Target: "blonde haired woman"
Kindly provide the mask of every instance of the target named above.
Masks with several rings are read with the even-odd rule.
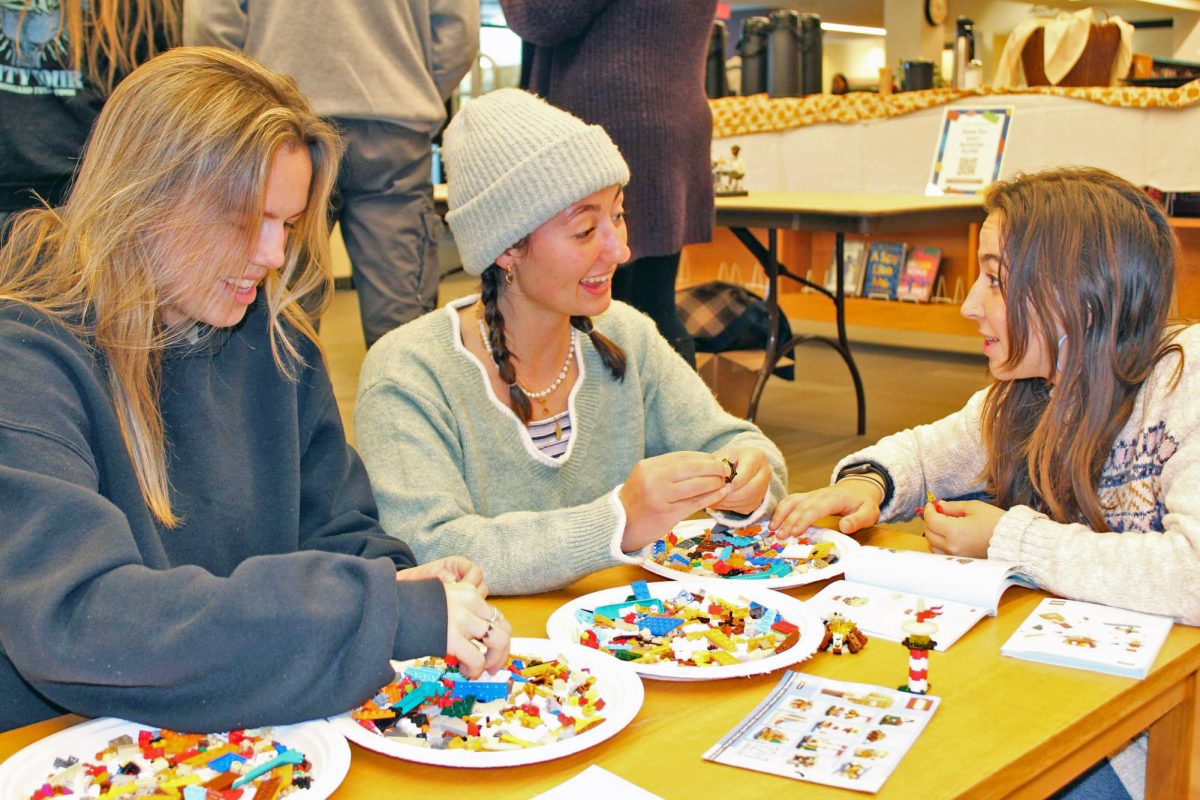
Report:
[[[139,64],[180,42],[182,0],[0,0],[0,228],[9,213],[47,203],[52,206],[61,204],[90,128],[104,101],[118,83]]]
[[[341,148],[335,132],[313,115],[291,81],[231,52],[199,48],[171,50],[136,70],[118,87],[100,115],[71,194],[63,208],[18,214],[9,243],[0,256],[0,586],[0,731],[65,710],[91,715],[113,715],[190,730],[295,721],[337,712],[363,699],[392,676],[388,659],[451,652],[475,673],[507,655],[507,625],[486,603],[479,568],[456,557],[416,568],[409,548],[380,529],[364,470],[344,438],[321,351],[297,301],[329,286],[325,211]]]

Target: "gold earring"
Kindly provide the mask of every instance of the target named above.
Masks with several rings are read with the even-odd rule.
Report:
[[[504,280],[507,285],[512,285],[514,280],[514,268],[511,267],[505,270],[505,275]]]

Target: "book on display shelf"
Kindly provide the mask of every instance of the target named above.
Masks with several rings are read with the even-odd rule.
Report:
[[[867,252],[865,282],[862,294],[868,298],[895,299],[900,276],[905,264],[907,244],[900,242],[879,242],[872,242]]]
[[[930,302],[942,256],[941,248],[921,246],[912,248],[906,260],[905,265],[900,277],[896,296],[898,300],[909,300],[919,302]]]
[[[862,291],[865,270],[866,250],[866,243],[860,240],[854,240],[846,239],[843,248],[844,265],[843,290],[845,296],[859,296]],[[836,292],[837,253],[835,248],[830,258],[825,278],[824,286],[831,293]]]

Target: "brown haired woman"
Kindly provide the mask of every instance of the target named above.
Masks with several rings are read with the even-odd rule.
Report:
[[[897,433],[841,460],[833,470],[834,485],[784,499],[772,522],[794,534],[825,514],[843,515],[840,530],[849,533],[882,521],[911,518],[913,507],[923,506],[926,536],[935,551],[1013,561],[1044,590],[1065,597],[1171,616],[1193,626],[1200,621],[1200,327],[1168,324],[1176,264],[1176,243],[1163,213],[1144,192],[1122,179],[1098,169],[1057,169],[994,184],[984,200],[989,215],[980,232],[980,274],[961,311],[978,325],[994,383],[971,398],[962,410],[938,422]],[[927,490],[939,497],[987,497],[976,499],[925,504]]]
[[[449,170],[449,221],[467,271],[482,277],[481,293],[420,318],[383,337],[364,361],[355,413],[357,438],[386,525],[402,526],[420,559],[461,552],[479,562],[493,591],[511,594],[557,589],[592,571],[620,563],[683,519],[707,507],[731,526],[753,522],[782,494],[786,483],[782,455],[754,425],[725,413],[696,373],[677,355],[648,318],[611,298],[611,280],[617,265],[629,258],[622,202],[629,168],[606,132],[521,90],[502,89],[470,102],[451,120],[443,151]]]
[[[1200,327],[1167,324],[1174,283],[1176,244],[1163,213],[1144,192],[1120,178],[1098,169],[1058,169],[1020,177],[992,186],[985,203],[989,215],[980,232],[980,274],[961,311],[978,325],[994,383],[971,398],[964,409],[942,420],[890,436],[838,462],[833,486],[785,498],[773,517],[786,531],[798,531],[825,514],[842,514],[841,531],[850,533],[883,520],[909,518],[914,507],[923,506],[927,537],[936,551],[1016,561],[1040,586],[1062,596],[1173,616],[1189,624],[1200,624],[1200,403]],[[939,497],[987,496],[991,500],[942,501],[943,513],[924,501],[927,489]]]
[[[0,262],[0,603],[0,731],[67,710],[89,715],[113,715],[190,731],[292,722],[339,712],[363,700],[393,676],[388,659],[454,653],[474,674],[506,657],[509,627],[484,601],[480,570],[464,558],[415,567],[409,548],[380,529],[365,472],[344,437],[321,350],[299,302],[310,294],[322,299],[329,284],[326,209],[341,149],[335,132],[311,113],[292,81],[227,50],[176,48],[146,63],[118,86],[99,117],[66,205],[21,213]]]
[[[89,131],[106,97],[134,67],[180,42],[181,0],[6,0],[0,3],[0,230],[9,214],[45,203],[53,207],[62,204]]]

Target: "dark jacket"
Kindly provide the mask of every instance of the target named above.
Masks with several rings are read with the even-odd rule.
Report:
[[[392,677],[388,659],[444,653],[446,638],[445,594],[438,581],[395,582],[395,570],[414,564],[410,548],[381,530],[366,473],[344,436],[330,383],[316,346],[297,335],[306,364],[294,383],[283,376],[272,358],[263,304],[253,305],[241,325],[166,351],[160,402],[168,445],[172,503],[183,524],[168,531],[156,523],[143,501],[118,423],[100,359],[64,328],[38,312],[12,303],[0,306],[0,687],[0,731],[68,710],[89,716],[110,715],[189,731],[293,722],[340,712],[363,700]]]

